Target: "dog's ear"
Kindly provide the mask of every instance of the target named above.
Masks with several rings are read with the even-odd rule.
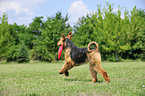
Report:
[[[72,32],[69,32],[67,37],[71,40],[72,38]]]
[[[67,34],[72,36],[72,32],[70,32]]]
[[[62,32],[62,36],[64,40],[66,39],[64,34]]]

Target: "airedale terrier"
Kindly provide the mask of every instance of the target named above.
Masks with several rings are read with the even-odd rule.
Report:
[[[64,75],[69,76],[69,74],[68,70],[69,70],[75,66],[81,65],[83,63],[87,61],[89,61],[90,62],[89,67],[90,67],[90,71],[92,79],[92,82],[96,82],[97,80],[97,73],[101,74],[104,78],[107,83],[110,82],[109,76],[108,76],[106,71],[104,71],[101,65],[101,57],[99,51],[99,47],[97,43],[95,42],[90,42],[87,47],[88,48],[80,48],[76,47],[72,41],[71,42],[72,36],[72,32],[69,32],[68,36],[66,37],[63,33],[62,36],[58,42],[57,45],[59,46],[63,45],[63,50],[65,50],[65,61],[66,61],[63,66],[61,70],[60,69],[59,74],[66,74]],[[96,48],[90,48],[91,43],[92,44],[95,44]]]

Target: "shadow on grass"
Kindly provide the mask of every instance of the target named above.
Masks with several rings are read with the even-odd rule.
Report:
[[[74,81],[77,82],[78,81],[79,82],[83,81],[84,82],[92,82],[92,80],[90,79],[83,80],[81,79],[73,79],[68,78],[64,79],[65,81],[74,82]],[[104,81],[101,80],[99,80],[95,83],[102,83]]]
[[[26,94],[26,96],[41,96],[38,94],[34,94],[30,93],[32,94]]]

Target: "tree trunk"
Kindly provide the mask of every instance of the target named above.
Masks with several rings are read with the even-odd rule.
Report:
[[[118,56],[118,51],[116,49],[115,52],[116,62],[118,62],[119,61]]]
[[[142,53],[141,60],[145,62],[145,49],[142,49]]]

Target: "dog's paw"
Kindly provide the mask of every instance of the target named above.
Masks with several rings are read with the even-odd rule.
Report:
[[[68,77],[69,76],[69,72],[67,71],[66,70],[64,74]]]
[[[106,81],[107,83],[111,82],[110,79],[107,79]]]
[[[63,74],[63,72],[61,71],[59,71],[59,74]]]

